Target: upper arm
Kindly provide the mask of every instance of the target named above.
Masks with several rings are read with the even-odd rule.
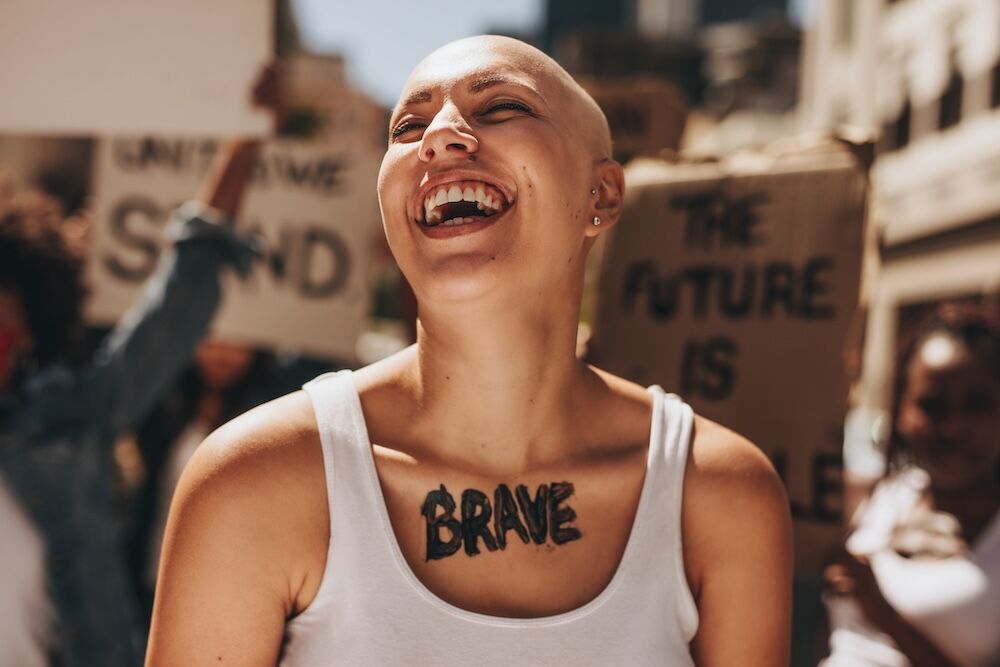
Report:
[[[691,649],[699,666],[747,664],[764,667],[788,665],[790,637],[792,552],[789,507],[784,487],[763,453],[742,437],[704,420],[699,420],[699,436],[693,449],[685,484],[684,531],[686,565],[699,610],[699,628]]]
[[[276,408],[271,403],[223,427],[202,444],[185,470],[172,502],[161,559],[146,666],[227,664],[273,666],[278,658],[286,620],[294,611],[297,583],[303,580],[301,561],[296,559],[304,547],[301,536],[311,531],[302,518],[305,500],[300,494],[302,461],[294,445],[278,447],[272,443],[282,439],[282,428],[271,427],[271,432],[255,423]]]

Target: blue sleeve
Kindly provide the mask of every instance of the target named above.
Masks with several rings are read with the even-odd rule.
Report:
[[[141,295],[105,340],[78,385],[99,430],[114,436],[136,425],[190,360],[198,343],[208,329],[220,300],[220,268],[228,265],[245,277],[259,253],[255,243],[238,235],[231,225],[214,223],[182,206],[174,215],[169,228],[173,246],[144,287]]]

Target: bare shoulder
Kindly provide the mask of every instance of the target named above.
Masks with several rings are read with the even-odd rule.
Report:
[[[322,456],[310,401],[303,392],[296,392],[254,409],[215,431],[198,449],[182,475],[172,503],[165,536],[146,665],[206,664],[224,660],[241,665],[274,665],[278,657],[285,620],[296,614],[317,587],[322,573],[329,536]]]
[[[690,457],[687,468],[687,479],[694,482],[693,491],[713,497],[730,493],[756,495],[762,494],[773,500],[777,497],[784,503],[784,488],[770,461],[760,448],[743,436],[705,417],[695,414]]]
[[[306,483],[323,459],[311,406],[306,392],[298,391],[257,407],[225,424],[212,433],[199,447],[184,471],[177,492],[181,499],[209,501],[212,496],[220,495],[235,512],[245,503],[256,504],[266,498],[268,502],[293,502],[303,500],[298,495],[309,489]]]
[[[177,547],[191,540],[203,551],[219,550],[227,552],[227,560],[235,566],[237,555],[248,569],[259,569],[262,563],[272,563],[263,571],[271,577],[271,585],[285,592],[291,589],[294,596],[314,576],[311,564],[302,559],[304,554],[325,553],[325,533],[328,517],[323,459],[311,403],[302,390],[257,407],[218,428],[199,447],[185,469],[172,502],[164,551],[166,566],[190,553]],[[228,554],[231,545],[252,542],[252,548]],[[293,612],[296,601],[292,598],[286,611]]]
[[[223,425],[211,434],[198,449],[192,467],[210,477],[240,471],[251,474],[254,468],[273,465],[280,467],[295,467],[298,457],[319,453],[313,446],[319,437],[310,399],[304,391],[297,391],[257,407]]]
[[[790,547],[790,524],[789,505],[784,486],[767,457],[759,448],[744,437],[725,427],[701,416],[696,416],[686,471],[683,516],[685,551],[689,577],[695,585],[702,581],[704,573],[735,554],[744,553],[749,559],[755,551],[763,551],[782,561],[788,559]]]
[[[322,451],[311,402],[305,391],[298,391],[259,406],[225,424],[210,435],[201,445],[185,470],[178,489],[182,503],[208,504],[216,512],[223,511],[238,518],[241,524],[252,521],[260,528],[288,531],[314,529],[316,511],[326,511],[325,481]]]

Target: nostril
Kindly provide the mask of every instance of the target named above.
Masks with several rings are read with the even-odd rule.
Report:
[[[448,148],[453,148],[461,150],[468,150],[468,146],[464,144],[456,142],[453,142],[448,144]]]

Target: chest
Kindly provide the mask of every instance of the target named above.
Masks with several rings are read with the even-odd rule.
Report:
[[[614,577],[630,538],[642,491],[645,474],[645,453],[639,448],[611,460],[500,478],[473,475],[435,465],[403,465],[388,457],[375,456],[379,485],[384,505],[384,519],[391,529],[384,534],[395,542],[408,568],[429,591],[446,602],[467,610],[495,616],[532,617],[555,615],[581,606],[599,595]]]

